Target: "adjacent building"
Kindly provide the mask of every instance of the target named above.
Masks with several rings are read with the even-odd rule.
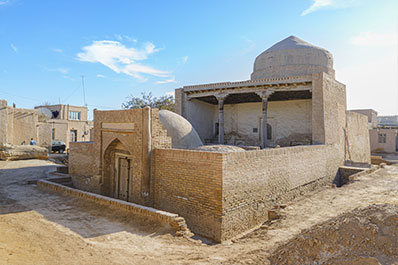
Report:
[[[38,106],[34,109],[46,109],[51,116],[46,122],[51,125],[51,139],[53,140],[62,141],[66,143],[67,148],[69,148],[69,142],[87,141],[91,141],[91,130],[93,127],[93,122],[88,120],[88,108],[83,106],[76,106],[61,104],[56,105],[52,105]]]
[[[371,152],[376,153],[398,153],[398,115],[384,116],[378,116],[376,111],[371,109],[361,109],[357,110],[352,110],[352,112],[362,113],[368,117],[368,122],[370,141]]]
[[[15,105],[9,107],[6,100],[0,100],[0,146],[7,144],[15,145],[28,144],[32,138],[37,142],[37,145],[49,148],[51,145],[51,128],[48,123],[40,121],[39,116],[36,110],[30,109],[17,108]]]

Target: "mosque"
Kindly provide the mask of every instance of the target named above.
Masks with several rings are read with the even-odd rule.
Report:
[[[315,189],[321,185],[331,184],[338,180],[341,167],[348,164],[366,167],[370,165],[370,148],[367,116],[346,110],[346,86],[335,79],[332,53],[292,36],[277,43],[256,57],[250,80],[185,86],[176,90],[176,113],[149,108],[128,110],[94,111],[94,142],[70,143],[69,173],[76,188],[130,202],[177,214],[184,217],[191,231],[219,242],[235,237],[268,220],[269,209]]]

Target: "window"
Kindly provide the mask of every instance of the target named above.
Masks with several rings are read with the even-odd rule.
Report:
[[[55,128],[52,128],[52,140],[55,140]]]
[[[272,129],[271,124],[270,126],[267,122],[267,139],[270,140],[272,139]]]
[[[76,111],[69,111],[69,120],[80,120],[80,112]]]
[[[378,142],[381,143],[386,143],[386,134],[383,134],[379,133],[378,136]]]

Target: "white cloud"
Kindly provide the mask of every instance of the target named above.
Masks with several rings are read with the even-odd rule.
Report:
[[[172,78],[165,80],[161,80],[154,83],[159,84],[173,83],[176,83],[177,81],[176,82],[175,77],[172,77]]]
[[[59,53],[63,53],[63,50],[58,48],[54,48],[56,49],[53,49],[53,51]]]
[[[59,67],[61,68],[52,68],[44,67],[43,66],[44,70],[51,72],[57,72],[61,74],[66,75],[69,73],[69,69],[67,68]]]
[[[188,56],[184,56],[182,59],[182,62],[183,64],[187,63],[187,62],[189,58]]]
[[[101,78],[105,78],[105,76],[101,74],[97,74],[96,77]]]
[[[359,46],[369,46],[380,47],[393,46],[397,45],[398,39],[397,35],[393,33],[381,33],[367,32],[363,32],[358,35],[351,38],[349,39],[350,43]]]
[[[12,50],[16,53],[18,53],[18,49],[15,45],[11,43],[10,46]]]
[[[172,91],[166,92],[166,96],[171,96],[175,97],[175,91],[174,90]]]
[[[116,34],[114,35],[115,37],[118,41],[122,41],[125,40],[130,42],[137,43],[137,40],[127,35]]]
[[[54,70],[60,73],[65,75],[69,73],[69,69],[65,68],[58,68]]]
[[[0,6],[8,4],[12,1],[9,0],[4,0],[0,1]]]
[[[169,72],[156,69],[155,68],[137,63],[137,61],[142,61],[147,59],[148,55],[152,54],[158,51],[152,43],[146,43],[143,48],[139,49],[133,48],[134,47],[129,48],[117,41],[103,40],[99,41],[94,41],[91,45],[83,47],[83,52],[77,54],[77,57],[80,61],[96,63],[101,63],[117,73],[123,73],[133,77],[142,81],[147,81],[141,74],[146,74],[161,77],[165,77],[169,76]]]
[[[346,8],[353,5],[355,3],[361,1],[359,0],[312,0],[313,4],[308,8],[301,13],[302,16],[304,16],[311,13],[322,9],[331,8],[337,9],[342,8]]]

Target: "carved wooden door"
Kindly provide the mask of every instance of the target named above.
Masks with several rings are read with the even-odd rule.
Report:
[[[128,157],[117,155],[116,154],[115,165],[115,192],[114,197],[121,200],[127,201],[129,200],[130,182],[130,167],[131,161]]]

